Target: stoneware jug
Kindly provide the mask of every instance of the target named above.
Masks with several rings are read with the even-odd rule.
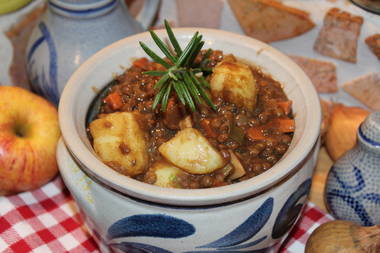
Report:
[[[372,112],[360,126],[357,133],[357,142],[355,147],[346,153],[334,163],[329,173],[325,191],[326,204],[330,212],[338,219],[349,220],[365,226],[380,225],[380,112]]]
[[[47,10],[40,22],[34,29],[28,43],[27,50],[27,73],[33,90],[45,97],[55,104],[58,104],[60,95],[66,83],[70,76],[79,65],[90,56],[105,46],[129,35],[141,32],[149,26],[154,18],[159,4],[159,0],[144,0],[144,5],[135,20],[130,14],[124,1],[119,0],[49,0]]]

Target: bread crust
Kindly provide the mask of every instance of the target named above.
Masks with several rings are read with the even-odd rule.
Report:
[[[373,54],[380,60],[380,34],[374,34],[370,36],[368,36],[365,40],[365,42]]]
[[[247,35],[265,42],[271,42],[290,38],[298,36],[312,29],[315,25],[309,16],[308,12],[282,4],[281,2],[272,0],[229,0],[229,4],[242,28]]]

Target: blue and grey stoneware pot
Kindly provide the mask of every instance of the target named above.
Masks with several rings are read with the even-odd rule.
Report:
[[[312,83],[303,71],[285,55],[266,44],[246,36],[219,30],[196,28],[179,28],[173,29],[179,44],[184,48],[196,31],[204,36],[205,45],[253,62],[283,84],[284,91],[293,102],[292,107],[295,117],[296,126],[292,141],[288,150],[281,160],[267,171],[247,180],[234,184],[218,187],[202,189],[181,189],[160,187],[144,183],[119,173],[102,162],[94,151],[88,138],[86,124],[87,112],[97,94],[93,90],[100,90],[111,81],[116,71],[123,72],[120,66],[131,67],[131,60],[147,55],[138,46],[138,42],[143,41],[149,47],[154,47],[155,43],[148,32],[127,37],[99,51],[79,67],[71,77],[62,93],[58,110],[63,142],[58,145],[57,158],[61,174],[64,181],[82,212],[85,222],[92,232],[104,252],[196,253],[277,252],[280,246],[301,216],[310,189],[312,173],[318,156],[321,115],[319,98]],[[165,30],[157,30],[157,35],[165,41],[168,37]]]
[[[357,133],[357,143],[355,147],[343,155],[332,167],[329,173],[325,193],[326,203],[329,210],[336,218],[355,222],[364,226],[380,225],[380,112],[372,112],[360,126]]]
[[[144,1],[145,4],[137,18],[138,22],[131,17],[124,2],[120,0],[49,0],[47,10],[41,21],[34,29],[29,40],[27,50],[27,73],[32,86],[33,90],[42,95],[57,105],[61,93],[69,77],[78,67],[83,61],[102,48],[118,40],[130,35],[141,32],[151,23],[156,13],[159,1],[155,0]]]
[[[99,246],[102,252],[147,253],[234,253],[243,252],[262,253],[277,252],[291,229],[300,217],[307,199],[311,184],[311,170],[305,169],[314,167],[315,160],[310,159],[293,175],[285,181],[263,193],[236,201],[219,204],[200,206],[194,206],[168,205],[146,201],[121,194],[105,186],[82,172],[77,163],[73,160],[62,141],[58,145],[58,160],[61,174],[65,183],[82,211],[82,216],[87,227]]]

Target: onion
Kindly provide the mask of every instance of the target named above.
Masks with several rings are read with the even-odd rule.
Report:
[[[305,253],[376,253],[380,252],[380,225],[367,227],[363,227],[349,221],[339,220],[335,220],[323,224],[313,231],[307,241],[305,249]]]

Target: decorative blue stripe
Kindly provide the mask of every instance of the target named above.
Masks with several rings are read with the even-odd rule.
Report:
[[[376,204],[380,204],[380,194],[376,193],[367,193],[360,196],[361,199],[365,199],[371,202]]]
[[[234,230],[217,240],[202,246],[197,247],[200,248],[218,248],[234,246],[246,241],[250,239],[258,233],[264,226],[267,222],[271,215],[273,210],[273,205],[274,201],[272,197],[270,197],[250,216],[240,225],[234,229]]]
[[[365,135],[364,134],[362,131],[361,127],[359,127],[359,131],[358,131],[361,138],[372,145],[378,147],[380,147],[380,143],[373,140],[369,138]]]
[[[358,216],[365,226],[371,226],[375,225],[372,221],[365,208],[361,203],[351,196],[346,192],[343,192],[336,189],[333,189],[327,193],[327,201],[329,206],[333,206],[333,204],[332,200],[337,197],[339,198],[352,208],[356,214]],[[335,210],[332,210],[334,216],[337,216]]]
[[[48,46],[50,58],[49,69],[49,80],[48,84],[50,88],[51,94],[47,94],[47,95],[51,100],[53,103],[58,104],[59,100],[58,84],[57,79],[57,54],[53,39],[47,27],[43,21],[39,25],[39,29],[40,29],[43,36],[46,40]]]
[[[353,167],[353,171],[357,184],[355,185],[349,185],[341,180],[337,172],[340,169],[333,166],[331,169],[331,172],[334,177],[343,189],[350,190],[354,191],[355,192],[361,191],[365,186],[365,182],[362,175],[360,170],[355,166]]]
[[[297,190],[290,195],[281,209],[275,221],[272,232],[272,236],[274,239],[278,239],[287,233],[297,220],[301,212],[304,205],[304,201],[299,201],[306,197],[310,190],[311,186],[311,178],[309,178],[303,182],[297,189]]]
[[[108,238],[112,239],[116,238],[127,237],[134,237],[141,236],[150,237],[173,238],[180,238],[189,236],[195,233],[195,229],[193,225],[184,220],[171,216],[160,214],[147,214],[143,215],[135,215],[123,218],[117,221],[110,226],[108,230]]]
[[[74,10],[62,7],[53,3],[49,1],[49,4],[53,7],[65,12],[69,13],[70,14],[89,14],[104,10],[111,7],[117,3],[117,0],[113,0],[113,1],[107,4],[100,7],[87,9],[83,10]]]
[[[46,37],[42,36],[36,40],[32,45],[29,52],[28,53],[27,58],[28,63],[36,50],[45,39],[45,38]]]

